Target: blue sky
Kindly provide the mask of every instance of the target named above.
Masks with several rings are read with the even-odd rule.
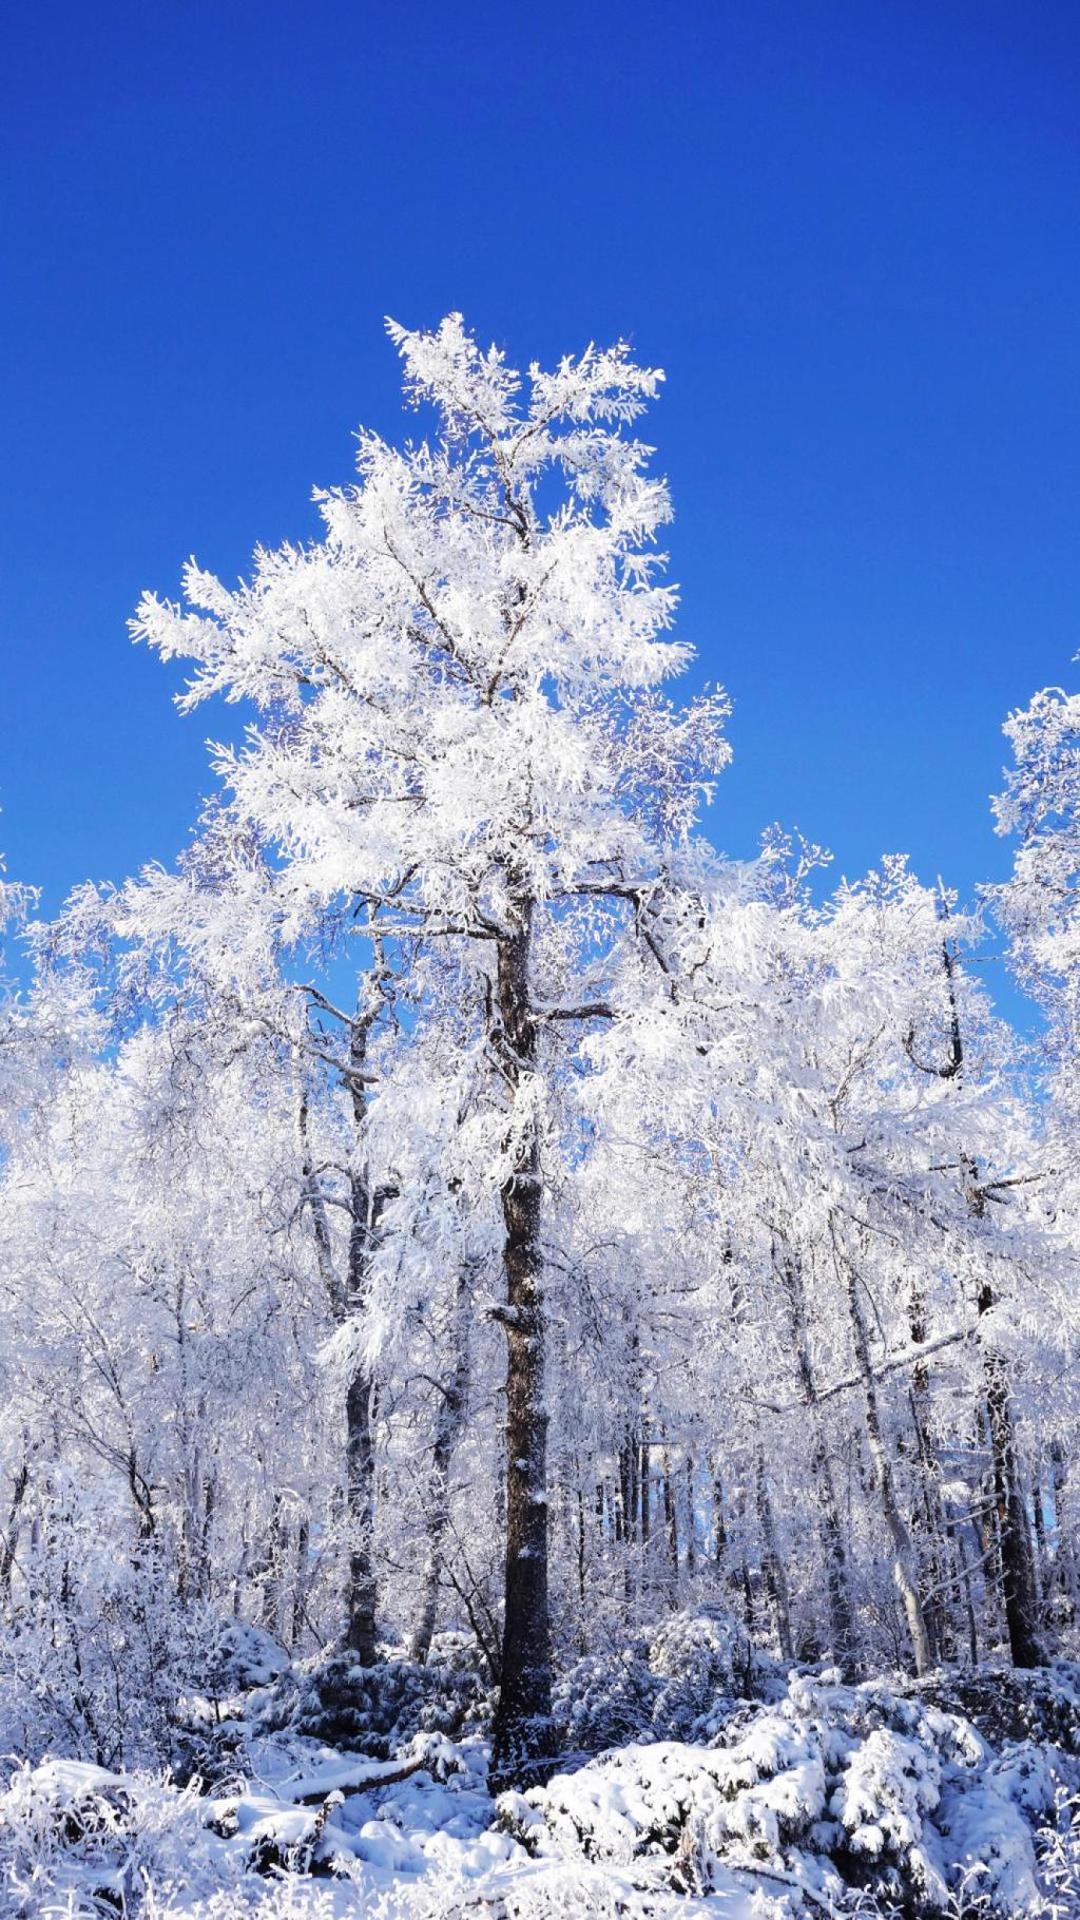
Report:
[[[348,479],[356,424],[400,432],[397,364],[380,331],[383,313],[428,325],[452,307],[524,360],[626,333],[669,380],[649,428],[676,494],[672,560],[702,678],[730,689],[735,753],[711,823],[719,845],[743,855],[775,818],[834,848],[837,871],[854,875],[890,849],[966,891],[1006,867],[987,809],[1004,760],[1000,719],[1040,684],[1076,682],[1080,611],[1080,14],[1065,4],[808,5],[805,0],[663,5],[323,4],[42,4],[9,10],[0,57],[0,410],[0,841],[13,874],[43,884],[50,907],[72,883],[174,856],[209,784],[202,736],[230,725],[225,714],[175,715],[169,673],[126,639],[125,621],[142,586],[172,591],[185,554],[235,577],[255,544],[313,531],[310,486]]]

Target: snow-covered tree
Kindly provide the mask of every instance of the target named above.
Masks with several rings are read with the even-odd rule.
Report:
[[[496,1774],[519,1778],[550,1748],[543,1216],[552,1148],[547,1090],[553,1063],[587,1021],[617,1012],[602,999],[613,941],[648,933],[649,901],[673,846],[688,832],[703,785],[726,758],[719,697],[677,714],[657,690],[690,652],[666,637],[676,602],[658,578],[654,538],[669,516],[668,493],[631,428],[660,381],[620,344],[520,376],[494,348],[484,353],[454,315],[431,335],[391,326],[411,400],[434,408],[438,437],[397,449],[363,432],[355,488],[318,495],[326,533],[315,545],[259,553],[251,583],[230,591],[192,565],[185,573],[186,610],[147,596],[135,629],[164,655],[195,661],[185,707],[216,693],[250,702],[259,714],[242,751],[217,754],[230,816],[268,852],[279,937],[293,943],[343,925],[421,954],[447,939],[468,945],[489,1062],[487,1102],[500,1116],[498,1141],[483,1175],[499,1193],[505,1297],[494,1309],[506,1336],[506,1580]],[[368,1003],[352,1027],[351,1088],[362,1097]],[[369,1243],[376,1226],[370,1187],[354,1230]]]

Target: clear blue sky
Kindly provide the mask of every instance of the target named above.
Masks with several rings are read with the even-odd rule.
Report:
[[[778,817],[835,849],[837,870],[854,874],[891,849],[966,890],[1006,865],[987,810],[1004,758],[1000,719],[1040,684],[1074,681],[1080,622],[1080,13],[1068,3],[889,5],[776,0],[675,4],[300,4],[40,2],[9,9],[0,54],[0,311],[3,459],[0,475],[0,840],[13,874],[42,883],[52,907],[70,884],[174,856],[207,786],[203,733],[228,727],[227,715],[175,716],[168,673],[126,639],[125,621],[143,585],[171,591],[186,553],[233,577],[255,544],[313,531],[310,486],[349,478],[355,425],[399,431],[397,364],[380,331],[383,313],[427,325],[453,307],[523,359],[626,333],[670,378],[650,427],[677,497],[672,556],[701,673],[732,692],[735,766],[723,781],[712,832],[732,854],[752,851],[760,827]]]

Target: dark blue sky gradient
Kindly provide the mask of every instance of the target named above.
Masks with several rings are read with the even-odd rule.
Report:
[[[1080,613],[1080,13],[1064,4],[807,5],[801,0],[686,5],[294,4],[43,4],[10,10],[0,53],[2,430],[0,533],[0,836],[12,874],[43,884],[51,908],[70,884],[174,856],[209,784],[202,736],[236,726],[226,710],[180,720],[169,704],[176,677],[126,639],[125,621],[144,584],[171,592],[186,553],[230,577],[244,570],[253,544],[312,532],[311,485],[348,479],[356,424],[401,432],[397,362],[380,332],[383,313],[428,325],[452,307],[526,361],[626,333],[670,378],[648,429],[675,490],[672,562],[703,678],[732,692],[735,765],[723,781],[711,831],[730,853],[750,853],[762,826],[777,818],[834,848],[837,872],[857,873],[889,849],[967,891],[1006,868],[987,805],[1004,760],[1000,719],[1040,684],[1075,682]]]

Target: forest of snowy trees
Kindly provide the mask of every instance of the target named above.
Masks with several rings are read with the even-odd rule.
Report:
[[[730,752],[723,692],[679,699],[688,663],[659,546],[670,498],[636,426],[662,379],[619,344],[520,375],[451,316],[432,334],[389,327],[422,436],[396,445],[361,434],[356,485],[318,494],[322,538],[256,554],[250,579],[231,589],[190,563],[181,601],[145,596],[133,637],[190,669],[182,711],[220,697],[247,720],[241,743],[213,748],[214,789],[182,854],[119,884],[80,886],[48,921],[25,874],[0,885],[10,979],[0,1002],[0,1710],[0,1851],[10,1912],[279,1912],[701,1913],[1078,1911],[1080,1724],[1080,856],[1080,696],[1047,689],[1005,724],[1013,763],[993,807],[1015,853],[1011,880],[968,902],[889,852],[863,880],[833,884],[823,849],[769,826],[756,859],[729,860],[706,837]],[[1019,1028],[994,1012],[984,960],[1001,951],[1026,1002]]]

